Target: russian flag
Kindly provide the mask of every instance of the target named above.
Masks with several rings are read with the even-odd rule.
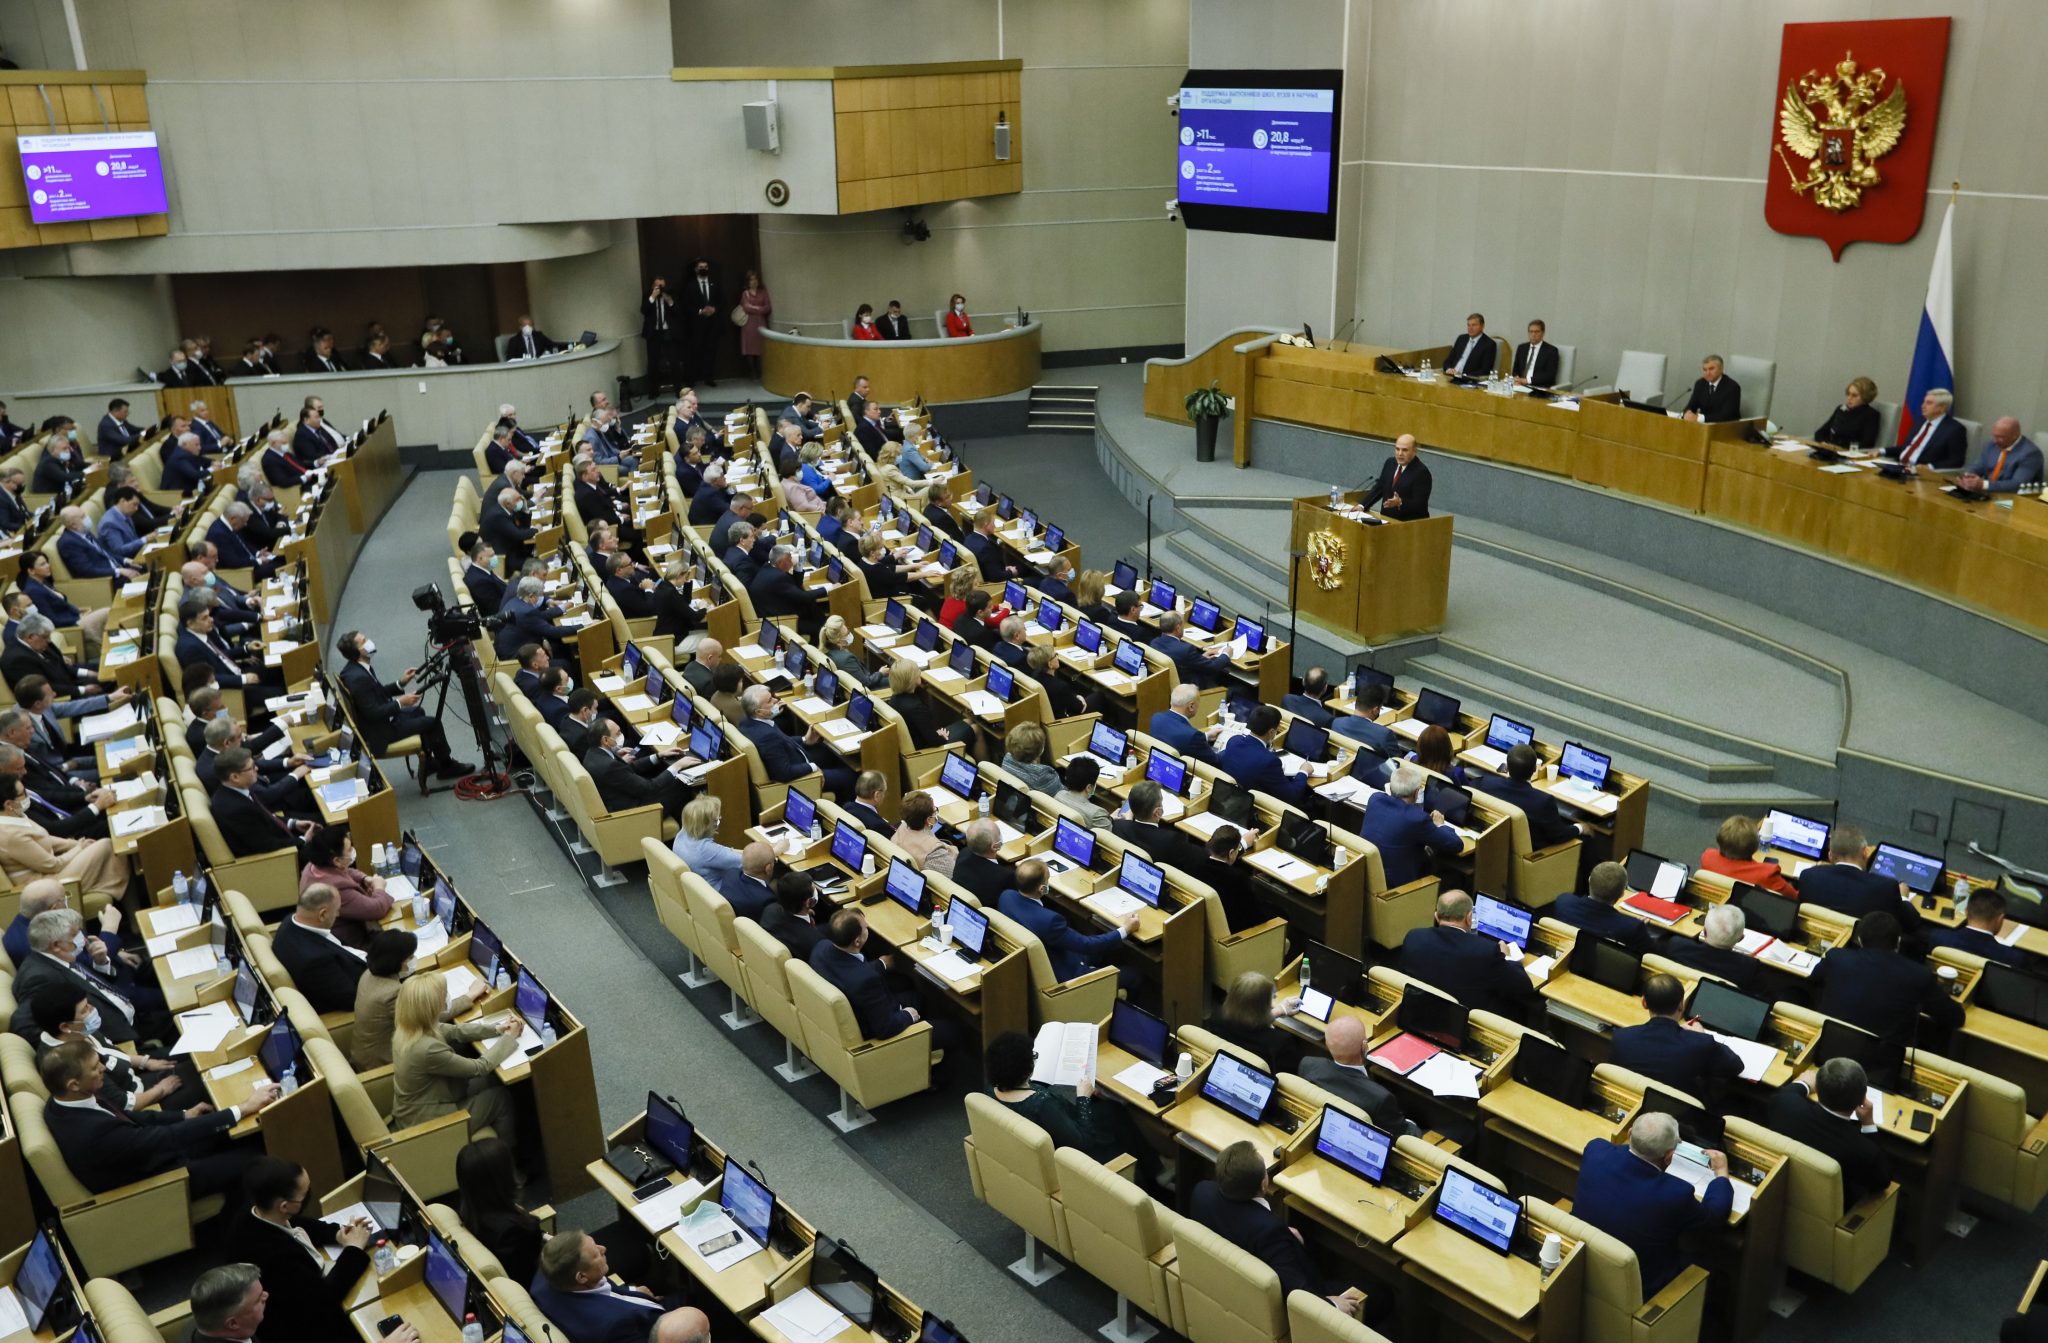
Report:
[[[1937,387],[1955,391],[1953,356],[1954,352],[1952,230],[1955,203],[1952,199],[1945,213],[1934,258],[1901,413],[1896,443],[1904,445],[1917,427],[1919,409],[1926,392]]]

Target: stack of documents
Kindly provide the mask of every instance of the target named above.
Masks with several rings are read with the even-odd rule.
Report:
[[[760,1318],[794,1343],[823,1343],[852,1328],[852,1321],[809,1287],[804,1287],[764,1311]]]

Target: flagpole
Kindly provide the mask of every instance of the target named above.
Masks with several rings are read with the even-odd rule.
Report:
[[[1950,203],[1952,207],[1956,204],[1960,189],[1960,185],[1959,181],[1952,181],[1951,198]]]

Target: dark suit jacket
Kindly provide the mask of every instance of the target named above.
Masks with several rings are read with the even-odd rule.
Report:
[[[1426,875],[1431,869],[1428,853],[1456,854],[1463,846],[1460,837],[1448,826],[1437,827],[1419,804],[1401,800],[1383,792],[1369,796],[1360,825],[1360,834],[1380,851],[1387,887],[1398,887]]]
[[[641,588],[628,577],[613,575],[605,580],[606,590],[613,598],[625,618],[632,619],[654,617],[657,613],[656,593]]]
[[[257,801],[234,790],[223,787],[212,794],[210,801],[214,818],[232,852],[238,857],[266,854],[287,846],[299,851],[302,847],[297,837],[283,827],[283,823]]]
[[[513,657],[521,645],[529,642],[546,643],[574,638],[574,629],[555,624],[556,608],[545,605],[537,606],[512,596],[500,610],[510,619],[496,631],[493,647],[501,658]]]
[[[1875,446],[1879,427],[1879,415],[1875,406],[1861,405],[1851,408],[1845,404],[1837,407],[1826,422],[1815,431],[1814,438],[1820,442],[1846,447],[1871,448]]]
[[[1555,800],[1531,783],[1509,779],[1505,776],[1479,776],[1472,781],[1474,787],[1519,807],[1528,817],[1532,844],[1540,850],[1578,837],[1577,827],[1563,816]]]
[[[911,335],[907,315],[902,314],[892,315],[885,313],[876,319],[878,328],[882,332],[884,339],[893,340],[910,339]]]
[[[532,1301],[546,1319],[560,1326],[564,1343],[643,1343],[662,1313],[661,1303],[632,1290],[615,1286],[610,1294],[574,1293],[558,1292],[537,1272],[530,1284]]]
[[[1111,831],[1116,837],[1143,850],[1153,861],[1192,873],[1196,865],[1205,859],[1205,850],[1203,846],[1171,826],[1146,824],[1130,818],[1112,820]]]
[[[1395,493],[1401,495],[1402,503],[1398,508],[1381,507],[1382,516],[1399,520],[1412,520],[1429,517],[1428,507],[1432,483],[1432,475],[1427,465],[1418,457],[1404,467],[1391,455],[1384,463],[1375,483],[1361,502],[1368,509]],[[1397,485],[1395,479],[1397,471],[1400,477]]]
[[[738,723],[739,731],[754,745],[771,780],[777,782],[788,782],[810,773],[815,767],[799,741],[785,733],[770,720],[750,718]]]
[[[1933,931],[1928,938],[1929,946],[1950,948],[2016,967],[2024,965],[2029,959],[2029,955],[2016,945],[2009,946],[2001,944],[1991,933],[1965,925],[1952,928],[1943,928]]]
[[[272,948],[297,987],[318,1013],[352,1011],[359,980],[367,968],[364,958],[288,918],[276,928]]]
[[[968,534],[963,544],[966,550],[975,557],[983,582],[999,582],[1005,577],[1006,563],[1004,554],[998,542],[978,532]]]
[[[505,580],[490,570],[471,563],[463,574],[464,583],[478,612],[484,614],[495,614],[501,607],[507,587]]]
[[[371,668],[359,662],[348,662],[343,667],[340,678],[359,728],[374,752],[381,753],[389,742],[410,734],[410,729],[400,731],[399,716],[406,711],[397,703],[401,689],[397,684],[379,681]]]
[[[1317,1291],[1316,1279],[1302,1243],[1293,1235],[1280,1214],[1251,1202],[1226,1199],[1213,1179],[1199,1183],[1192,1193],[1189,1209],[1194,1220],[1266,1264],[1277,1274],[1283,1300],[1291,1291]]]
[[[687,585],[680,589],[665,580],[658,584],[653,594],[655,625],[654,634],[680,640],[701,625],[701,619],[692,604],[691,593]]]
[[[141,440],[142,434],[140,427],[131,422],[117,421],[110,412],[103,416],[97,427],[96,440],[99,452],[104,456],[119,457]]]
[[[1964,1009],[1944,990],[1931,967],[1895,952],[1851,947],[1834,950],[1823,957],[1808,981],[1819,1011],[1877,1034],[1889,1044],[1903,1049],[1913,1037],[1918,1017],[1925,1012],[1942,1032],[1961,1024]]]
[[[863,1035],[870,1039],[886,1039],[896,1036],[914,1024],[901,1003],[891,994],[885,973],[880,965],[844,951],[821,939],[808,956],[810,967],[847,997]]]
[[[1724,372],[1719,382],[1710,387],[1705,378],[1696,380],[1690,396],[1683,410],[1700,413],[1704,422],[1713,423],[1733,421],[1740,418],[1741,386]]]
[[[530,337],[518,332],[511,333],[507,343],[504,357],[506,361],[543,355],[565,348],[562,344],[551,339],[539,328],[535,327]]]
[[[515,570],[532,554],[528,543],[537,535],[537,529],[524,524],[518,517],[501,509],[482,515],[479,525],[480,533],[505,560],[508,572]]]
[[[1770,1129],[1835,1159],[1841,1167],[1845,1210],[1889,1184],[1888,1162],[1882,1147],[1853,1120],[1834,1116],[1812,1100],[1804,1086],[1795,1082],[1782,1087],[1771,1097],[1765,1117]]]
[[[1148,735],[1166,744],[1182,757],[1213,764],[1214,754],[1203,731],[1182,716],[1169,710],[1160,710],[1153,714],[1147,726]]]
[[[1649,925],[1588,896],[1568,893],[1557,898],[1549,912],[1560,920],[1604,938],[1620,943],[1639,956],[1651,949]]]
[[[675,298],[675,290],[665,288],[660,299],[646,298],[641,301],[640,307],[643,317],[643,338],[651,340],[658,338],[673,339],[680,334],[683,322],[683,311]],[[662,304],[665,327],[657,331],[655,311],[657,301]]]
[[[726,567],[741,585],[751,587],[753,580],[761,571],[768,548],[757,542],[751,549],[743,549],[735,544],[724,551],[721,558]]]
[[[1223,673],[1220,661],[1211,661],[1205,657],[1205,650],[1175,635],[1160,634],[1150,638],[1148,646],[1161,654],[1174,664],[1179,680],[1201,686],[1211,686],[1221,681]]]
[[[1511,369],[1512,376],[1525,378],[1530,385],[1538,387],[1553,387],[1557,381],[1560,356],[1556,345],[1546,340],[1539,349],[1533,373],[1529,367],[1530,344],[1526,342],[1519,344],[1516,349]]]
[[[204,457],[183,451],[166,452],[159,483],[162,489],[184,493],[204,485],[210,479],[210,469]]]
[[[1851,864],[1817,863],[1803,870],[1798,878],[1799,895],[1803,902],[1835,910],[1855,919],[1872,912],[1887,912],[1894,916],[1908,935],[1918,934],[1923,923],[1920,913],[1912,904],[1900,898],[1897,883]]]
[[[87,1189],[100,1193],[174,1170],[207,1151],[234,1122],[232,1109],[222,1109],[203,1116],[188,1119],[159,1110],[129,1112],[124,1119],[100,1109],[89,1110],[53,1103],[45,1108],[45,1121],[69,1169]]]
[[[984,906],[997,904],[1003,892],[1015,886],[1015,869],[1013,865],[963,852],[956,858],[952,880],[974,895]]]
[[[1772,971],[1753,958],[1731,950],[1716,947],[1697,939],[1674,938],[1667,939],[1658,949],[1659,954],[1684,965],[1727,980],[1740,991],[1767,1000],[1773,1000],[1777,995]]]
[[[281,1339],[303,1340],[307,1343],[359,1343],[344,1304],[371,1261],[364,1249],[345,1248],[327,1273],[323,1273],[295,1237],[243,1210],[234,1217],[224,1250],[232,1262],[249,1262],[258,1268],[269,1299],[262,1326],[263,1332]],[[337,1227],[331,1222],[296,1216],[292,1222],[320,1247],[337,1244]]]
[[[1247,732],[1228,740],[1216,754],[1215,766],[1228,774],[1242,787],[1270,794],[1292,804],[1299,805],[1307,798],[1309,785],[1306,776],[1287,774],[1280,755]]]
[[[696,494],[692,497],[687,519],[689,526],[710,526],[719,522],[728,512],[732,496],[728,490],[721,486],[701,485]]]
[[[1470,1009],[1489,1011],[1520,1020],[1526,1007],[1541,1000],[1526,971],[1504,957],[1497,942],[1491,937],[1441,925],[1411,930],[1404,939],[1399,969],[1451,995]]]
[[[1111,930],[1095,934],[1083,933],[1073,928],[1062,914],[1039,901],[1032,900],[1013,890],[1005,890],[997,899],[997,908],[1008,917],[1033,933],[1045,947],[1056,979],[1062,982],[1077,978],[1105,964],[1123,940],[1120,931]]]
[[[1302,693],[1288,693],[1282,697],[1279,707],[1295,716],[1305,718],[1318,728],[1328,729],[1334,720],[1334,715],[1323,701]]]
[[[1405,1121],[1397,1098],[1394,1093],[1374,1080],[1362,1069],[1344,1066],[1327,1057],[1309,1056],[1302,1061],[1299,1071],[1302,1077],[1367,1112],[1374,1124],[1398,1137],[1405,1131]]]
[[[1610,1061],[1699,1099],[1711,1106],[1723,1083],[1735,1080],[1741,1074],[1741,1061],[1733,1051],[1707,1033],[1690,1030],[1668,1017],[1652,1017],[1648,1022],[1614,1031]]]
[[[673,795],[666,785],[665,766],[658,756],[648,755],[631,762],[621,760],[615,753],[593,746],[583,754],[582,761],[608,811],[624,811],[638,806],[663,804]]]
[[[1574,1197],[1574,1213],[1629,1246],[1637,1254],[1642,1290],[1646,1298],[1656,1293],[1682,1270],[1686,1261],[1679,1244],[1682,1235],[1696,1228],[1707,1229],[1725,1225],[1733,1200],[1732,1184],[1724,1177],[1710,1182],[1703,1197],[1696,1198],[1690,1184],[1648,1163],[1624,1146],[1595,1138],[1584,1150]]]
[[[138,1038],[134,1025],[107,994],[117,991],[93,972],[75,973],[45,955],[32,953],[19,963],[12,989],[18,1004],[8,1027],[15,1033],[33,1041],[37,1033],[33,1020],[32,1003],[37,991],[53,983],[83,990],[102,1016],[101,1036],[112,1043],[129,1047]]]
[[[1968,452],[1967,430],[1953,414],[1947,414],[1935,423],[1915,464],[1938,470],[1953,470],[1962,467]],[[1916,424],[1906,443],[1887,446],[1883,455],[1900,461],[1919,431],[1920,425]]]
[[[859,443],[872,454],[879,454],[889,441],[880,421],[871,422],[862,417],[857,418],[853,426],[855,436]]]
[[[822,598],[805,589],[793,575],[771,566],[762,568],[748,584],[749,593],[759,617],[794,616],[801,622],[822,618],[823,610]]]
[[[20,532],[26,525],[29,514],[19,495],[12,490],[0,489],[0,533],[11,534]]]
[[[763,929],[785,945],[793,958],[809,964],[815,950],[825,939],[824,933],[816,924],[791,914],[778,903],[770,903],[758,917],[757,921]]]
[[[180,629],[175,644],[175,653],[181,666],[203,663],[212,667],[223,685],[238,687],[244,685],[244,671],[211,644],[189,629]]]
[[[1455,338],[1442,366],[1447,373],[1456,369],[1468,345],[1476,345],[1476,350],[1466,365],[1465,376],[1483,377],[1497,372],[1498,347],[1493,337],[1483,334],[1475,338],[1466,333],[1462,333]]]

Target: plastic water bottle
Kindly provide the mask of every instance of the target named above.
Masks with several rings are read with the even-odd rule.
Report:
[[[1329,505],[1332,510],[1338,509],[1342,502],[1340,486],[1332,484],[1329,491]]]
[[[977,800],[977,814],[979,818],[986,819],[991,815],[992,800],[989,793],[983,792]]]
[[[540,1033],[540,1039],[544,1048],[554,1045],[558,1038],[554,1023],[544,1020]]]
[[[295,1093],[299,1087],[299,1082],[296,1075],[296,1064],[288,1065],[279,1081],[280,1095],[287,1097]]]
[[[1299,964],[1299,990],[1304,994],[1312,987],[1310,961],[1305,953]]]
[[[176,900],[179,905],[189,905],[193,903],[193,895],[190,882],[183,870],[174,871],[173,888]]]
[[[492,982],[495,989],[504,989],[510,987],[512,980],[512,976],[502,957],[494,957],[493,964]]]
[[[1951,898],[1957,906],[1961,906],[1967,903],[1970,895],[1970,887],[1967,879],[1961,872],[1952,874]]]
[[[814,810],[809,828],[809,840],[814,843],[822,838],[822,827]]]
[[[388,1239],[380,1236],[375,1243],[372,1257],[375,1270],[380,1276],[388,1274],[396,1268],[396,1254]]]
[[[482,1343],[484,1336],[483,1331],[474,1314],[466,1314],[461,1332],[462,1343]]]
[[[1420,373],[1423,381],[1434,381],[1435,377],[1431,360],[1425,356],[1420,363]]]

